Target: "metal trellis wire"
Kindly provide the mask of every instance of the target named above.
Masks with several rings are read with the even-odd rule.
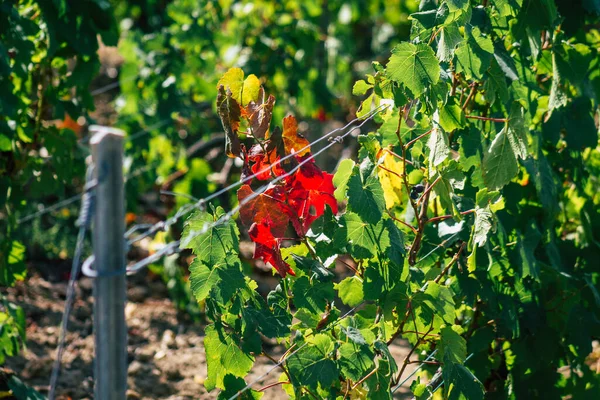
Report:
[[[293,168],[285,174],[277,177],[270,182],[257,189],[253,194],[243,199],[238,205],[211,224],[205,224],[201,230],[191,231],[183,244],[187,243],[211,229],[228,221],[245,205],[263,193],[273,185],[288,177],[304,165],[313,161],[316,156],[328,149],[336,143],[349,135],[356,129],[361,127],[378,113],[382,111],[385,107],[379,107],[372,112],[358,125],[348,129],[355,119],[343,127],[332,131],[299,150],[300,152],[318,142],[330,137],[334,133],[346,129],[345,133],[332,138],[331,142],[308,158],[300,162]],[[125,246],[129,246],[136,242],[161,230],[165,230],[185,215],[195,209],[203,209],[207,202],[247,182],[262,173],[269,171],[272,166],[260,171],[226,187],[193,204],[187,204],[181,207],[175,215],[167,220],[158,222],[144,232],[133,238],[126,240]],[[126,272],[130,274],[136,272],[164,256],[178,251],[181,244],[180,239],[167,244],[160,250],[128,267]],[[92,268],[93,260],[91,256],[85,262],[83,268],[84,274],[90,277],[95,277],[99,276]],[[293,154],[281,158],[276,164],[292,157]]]
[[[175,215],[165,221],[161,221],[145,232],[127,241],[130,245],[161,230],[167,229],[185,215],[196,209],[203,209],[206,203],[234,189],[268,171],[273,167],[295,156],[294,154],[290,154],[279,159],[270,166],[263,169],[255,174],[249,175],[210,195],[200,200],[193,204],[187,204],[181,207]],[[361,118],[355,118],[343,127],[335,129],[322,136],[306,146],[298,150],[298,153],[310,148],[313,145],[328,138],[335,140],[314,154],[313,157],[321,153],[338,141],[349,135],[353,130],[361,127],[377,114],[385,109],[385,106],[380,106],[367,115],[359,125],[352,127],[350,126]],[[330,137],[335,133],[349,129],[352,128],[347,132],[334,138]],[[291,174],[288,173],[271,182],[278,182]],[[260,189],[266,190],[268,186],[267,184]],[[293,173],[299,166],[291,172]],[[308,158],[304,163],[308,162]]]
[[[61,323],[57,352],[51,375],[50,384],[49,399],[54,400],[65,346],[69,318],[73,305],[75,297],[75,286],[77,278],[79,274],[79,270],[86,230],[90,227],[93,211],[95,182],[92,178],[93,174],[93,165],[89,164],[86,176],[86,180],[85,191],[82,198],[79,218],[77,222],[79,228],[75,250],[72,262],[71,271],[67,287],[65,306]]]

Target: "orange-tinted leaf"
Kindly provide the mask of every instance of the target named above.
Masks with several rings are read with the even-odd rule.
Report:
[[[302,232],[298,232],[299,235],[303,236],[306,232],[312,223],[324,213],[326,205],[329,205],[333,212],[337,214],[337,203],[334,196],[335,188],[333,184],[333,175],[320,170],[313,160],[301,166],[294,175],[294,177],[290,184],[292,189],[288,192],[288,201],[289,205],[295,212],[302,227]],[[297,231],[298,227],[294,224]]]
[[[249,123],[253,136],[260,139],[264,139],[267,135],[272,117],[272,112],[275,101],[275,97],[271,95],[268,98],[265,103],[265,94],[263,89],[261,86],[258,96],[258,103],[253,101],[250,102],[244,111]]]
[[[128,212],[130,213],[126,213],[125,218],[125,220],[126,224],[130,224],[136,221],[137,217],[135,213],[134,213]]]
[[[60,129],[68,129],[72,130],[78,137],[80,135],[82,128],[82,126],[78,124],[75,120],[72,119],[68,113],[65,113],[65,117],[63,121],[61,121],[56,125]]]
[[[284,146],[286,154],[295,154],[300,157],[310,153],[310,149],[308,140],[299,134],[297,132],[298,127],[296,119],[292,116],[288,116],[283,119],[283,134],[282,134]]]
[[[241,152],[240,141],[238,137],[238,133],[240,122],[240,117],[241,113],[239,104],[237,102],[232,96],[230,90],[225,91],[224,87],[221,85],[218,90],[217,101],[217,111],[221,120],[226,136],[226,153],[228,157],[234,158],[240,156]]]
[[[280,162],[280,158],[276,148],[270,148],[267,146],[267,154],[260,145],[254,145],[250,150],[248,157],[249,160],[254,162],[251,168],[252,173],[256,174],[256,178],[260,180],[267,180],[273,176],[279,176],[285,173]]]
[[[260,194],[256,195],[249,185],[242,185],[237,193],[240,203],[251,196],[255,196],[240,208],[240,217],[244,225],[249,226],[256,222],[268,227],[271,231],[274,237],[283,237],[288,226],[289,218],[286,212],[285,194],[281,186],[275,186]]]

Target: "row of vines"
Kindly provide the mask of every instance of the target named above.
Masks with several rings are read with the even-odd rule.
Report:
[[[185,239],[223,215],[221,208],[191,217],[182,238],[197,256],[190,268],[192,289],[197,299],[205,302],[209,320],[205,341],[208,363],[207,389],[222,388],[220,398],[260,398],[263,392],[247,388],[244,378],[259,355],[272,358],[261,344],[261,335],[277,340],[286,346],[278,382],[292,398],[390,398],[409,365],[437,351],[427,364],[430,374],[441,368],[444,399],[507,398],[590,398],[600,394],[599,375],[586,364],[593,339],[600,335],[598,279],[599,192],[598,103],[600,92],[599,37],[597,27],[580,23],[593,16],[580,9],[578,24],[561,16],[552,1],[470,3],[470,1],[422,2],[418,13],[413,13],[410,40],[394,47],[387,63],[373,62],[373,72],[354,84],[353,94],[365,96],[357,115],[366,116],[378,111],[379,129],[359,136],[358,161],[344,160],[333,176],[315,166],[307,140],[298,133],[294,116],[285,117],[279,127],[270,128],[274,98],[265,94],[257,78],[232,68],[218,83],[217,109],[227,134],[226,153],[244,161],[243,170],[259,175],[239,189],[240,218],[255,246],[254,257],[274,267],[282,281],[265,299],[256,293],[256,283],[243,274],[237,252],[239,231],[233,220],[189,241]],[[404,360],[394,360],[387,346],[401,336],[413,347]],[[343,263],[353,272],[340,282],[331,271],[336,261],[350,257]],[[410,387],[418,399],[431,396],[419,378]]]
[[[85,127],[103,117],[94,111],[97,101],[89,88],[107,83],[98,50],[117,45],[122,56],[110,123],[130,133],[126,149],[128,210],[137,214],[139,193],[161,188],[201,198],[237,178],[246,180],[236,193],[227,194],[168,233],[195,255],[185,283],[179,270],[156,265],[177,290],[171,293],[181,309],[202,308],[206,318],[207,390],[220,389],[219,398],[260,398],[264,393],[248,388],[246,378],[258,356],[273,358],[263,344],[265,336],[287,348],[272,378],[293,399],[388,399],[406,377],[407,366],[428,359],[411,389],[418,400],[430,397],[426,380],[441,370],[443,398],[594,398],[600,396],[600,376],[586,363],[594,339],[600,338],[600,149],[598,142],[600,111],[600,6],[594,1],[511,0],[333,1],[104,1],[30,0],[2,2],[0,17],[0,286],[10,286],[25,278],[25,259],[70,257],[76,214],[74,206],[30,218],[40,204],[51,204],[81,191],[87,153]],[[331,120],[351,120],[354,115],[368,120],[357,137],[341,132],[328,143],[360,148],[329,174],[315,159],[319,149],[310,145]],[[17,353],[26,338],[23,310],[3,299],[0,321],[0,361]],[[253,258],[273,267],[281,282],[265,299],[247,273],[254,262],[238,255],[241,240],[254,242]],[[228,157],[203,158],[189,150],[214,139]],[[407,340],[411,350],[404,359],[394,359],[388,347],[397,339]],[[341,263],[349,272],[341,279],[333,270]],[[238,218],[223,218],[240,202]],[[212,171],[230,170],[224,181]],[[175,205],[190,201],[181,195]]]

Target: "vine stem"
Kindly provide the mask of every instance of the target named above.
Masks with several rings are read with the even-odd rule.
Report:
[[[426,334],[421,337],[417,339],[417,341],[410,351],[408,355],[405,358],[402,366],[398,374],[396,379],[394,381],[393,385],[396,385],[400,380],[405,370],[409,363],[411,355],[412,356],[413,355],[423,338],[424,337],[430,333],[433,329],[433,320],[432,323]]]
[[[426,136],[430,134],[433,130],[434,129],[430,129],[430,130],[420,135],[414,139],[408,142],[405,146],[407,148],[408,148],[417,141]]]
[[[378,167],[402,179],[402,175],[398,174],[398,173],[387,168],[380,164],[378,164]]]
[[[443,28],[443,26],[433,32],[428,43],[428,45],[432,45],[431,44],[436,37]]]
[[[401,333],[412,333],[417,335],[428,336],[441,336],[438,334],[428,333],[415,331],[407,330],[406,330]]]
[[[404,146],[400,133],[401,129],[402,119],[404,115],[404,109],[400,112],[396,134],[399,141],[399,145],[401,146],[402,150],[402,154],[401,158],[403,163],[403,174],[402,174],[405,187],[407,195],[410,193],[410,189],[407,177],[406,170],[406,162],[407,164],[406,155],[406,146]],[[417,210],[415,201],[409,195],[408,198],[416,214],[416,210]]]
[[[458,260],[462,252],[466,246],[466,242],[463,242],[457,253],[453,256],[452,260],[450,261],[436,278],[434,281],[435,283],[439,283],[442,278],[449,270]]]
[[[339,257],[335,260],[338,261],[339,261],[355,273],[355,275],[359,275],[359,274],[358,270],[354,267],[352,266],[348,263],[343,260],[338,256]],[[362,279],[361,280],[362,282]]]
[[[454,216],[452,215],[441,215],[443,216],[439,216],[428,219],[426,223],[429,223],[441,221],[448,219],[454,218]],[[473,213],[477,210],[473,209],[465,211],[461,212],[460,211],[460,215],[468,215]]]
[[[283,365],[284,364],[279,364],[279,366],[285,374],[290,382],[291,382],[291,376],[290,376],[288,371],[287,370]],[[268,354],[263,350],[262,355],[266,357],[270,360],[276,364],[278,364],[278,363],[273,357]],[[263,390],[269,388],[271,386],[266,386],[268,387],[263,388]],[[262,390],[258,390],[261,391],[263,391]]]
[[[465,118],[469,119],[473,119],[485,121],[498,122],[508,122],[508,119],[504,118],[495,118],[480,116],[470,115],[466,115]]]
[[[402,161],[412,166],[414,166],[414,165],[411,160],[407,160],[390,149],[385,149],[385,151]]]
[[[422,238],[424,233],[424,228],[427,221],[427,211],[430,194],[433,187],[438,183],[442,176],[438,176],[431,184],[428,184],[421,198],[421,209],[418,215],[418,227],[416,235],[414,240],[409,251],[409,265],[414,266],[416,263],[416,257],[421,245]],[[416,214],[417,209],[415,205],[413,205]],[[414,201],[409,197],[411,199],[411,203],[414,204]]]
[[[287,278],[283,278],[282,280],[283,288],[287,301],[286,300],[287,306],[287,311],[291,313],[291,308],[290,304],[291,296],[290,296],[288,287],[287,282]]]
[[[310,243],[306,237],[304,237],[303,236],[302,241],[306,246],[311,254],[311,255],[315,260],[319,260],[318,255],[317,255],[315,250]]]
[[[411,304],[411,300],[409,298],[409,300],[406,307],[406,312],[402,322],[400,324],[397,330],[387,342],[386,344],[389,346],[403,331],[404,326],[410,314],[412,306]]]
[[[281,382],[276,382],[265,386],[257,390],[258,392],[262,392],[269,388],[274,387],[280,385],[287,384],[291,383],[288,381],[285,381]]]
[[[279,363],[281,363],[285,358],[292,350],[295,346],[296,348],[296,343],[293,343],[286,351],[280,358],[278,362]]]
[[[438,176],[425,190],[421,198],[424,199],[426,195],[427,197],[428,198],[430,192],[434,187],[441,179],[441,176]]]
[[[370,372],[358,381],[352,386],[351,390],[353,390],[356,388],[375,373],[378,371],[379,367],[377,366]]]
[[[387,211],[388,215],[395,221],[396,221],[406,226],[412,230],[414,234],[418,234],[416,233],[418,232],[416,228],[404,221],[396,217],[388,210]]]
[[[437,361],[433,361],[417,360],[412,360],[408,362],[408,364],[412,364],[416,363],[423,364],[437,365],[441,365],[441,363]]]
[[[467,107],[475,94],[477,90],[478,84],[477,82],[476,82],[471,85],[471,90],[469,94],[462,107],[463,112]]]

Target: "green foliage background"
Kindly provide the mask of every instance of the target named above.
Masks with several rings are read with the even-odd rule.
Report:
[[[239,233],[233,221],[216,232],[223,247],[213,247],[223,262],[216,263],[192,241],[191,249],[199,255],[190,268],[194,295],[205,302],[210,321],[205,340],[209,372],[207,389],[220,388],[225,399],[246,385],[243,379],[262,350],[261,334],[300,350],[285,361],[284,388],[294,398],[341,398],[351,390],[356,398],[390,398],[390,385],[404,368],[389,355],[388,341],[403,336],[414,346],[414,359],[435,349],[444,375],[444,397],[474,399],[485,398],[595,398],[600,396],[600,377],[585,364],[592,340],[600,337],[600,211],[600,150],[598,146],[600,83],[600,7],[596,1],[507,0],[339,1],[104,1],[31,0],[2,2],[0,10],[0,285],[9,286],[25,277],[25,260],[38,250],[51,257],[70,247],[75,208],[54,212],[22,225],[18,219],[81,190],[87,152],[84,135],[52,121],[70,118],[93,122],[94,101],[89,89],[100,68],[97,37],[107,46],[117,46],[124,59],[119,73],[120,91],[115,101],[116,125],[133,135],[127,146],[128,172],[144,171],[128,182],[128,208],[136,211],[138,195],[166,182],[175,170],[188,172],[172,189],[202,197],[220,185],[207,179],[225,160],[209,163],[186,155],[186,148],[221,131],[213,106],[218,78],[232,65],[262,77],[266,91],[276,95],[275,121],[292,111],[299,120],[344,119],[356,112],[362,116],[380,104],[390,107],[377,118],[380,127],[358,138],[361,148],[355,162],[346,162],[336,175],[340,199],[348,198],[347,212],[318,220],[308,240],[317,252],[315,259],[303,244],[284,251],[298,276],[287,278],[264,300],[236,254]],[[24,338],[24,316],[19,308],[5,301],[0,317],[0,360],[17,352]],[[389,182],[380,173],[387,149],[399,156],[394,164],[407,178],[389,203]],[[333,266],[325,261],[346,253],[358,262],[357,274],[336,282],[322,271]],[[412,187],[422,181],[430,190],[416,201],[408,197]],[[418,398],[429,397],[424,385],[417,381],[412,388]],[[164,278],[181,280],[171,263]],[[357,312],[340,320],[343,311],[358,306]],[[219,200],[224,209],[232,208],[232,198]],[[203,214],[191,221],[216,217]],[[438,365],[425,368],[432,374]]]

